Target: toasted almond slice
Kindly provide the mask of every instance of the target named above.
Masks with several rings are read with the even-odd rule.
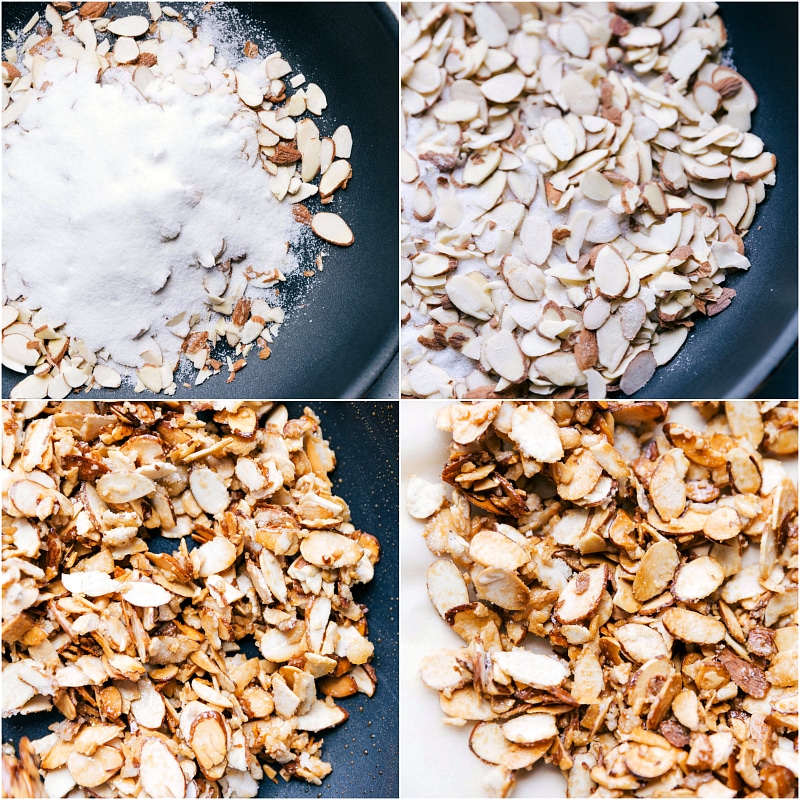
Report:
[[[726,631],[723,623],[716,619],[681,607],[668,608],[662,617],[663,625],[671,635],[686,642],[701,644],[713,644],[722,640],[725,636]]]
[[[493,566],[486,568],[472,576],[476,592],[478,597],[502,608],[510,610],[518,610],[526,608],[530,601],[530,594],[528,588],[514,572]]]
[[[150,494],[155,490],[155,483],[149,478],[137,473],[121,472],[111,472],[102,476],[96,483],[97,492],[104,501],[114,504],[127,503]]]
[[[124,763],[124,758],[119,749],[109,745],[100,746],[91,756],[82,755],[76,749],[70,753],[67,759],[67,766],[71,775],[77,784],[86,788],[93,788],[103,784],[116,774]]]
[[[61,576],[61,581],[65,589],[74,594],[79,594],[97,598],[120,590],[120,583],[104,573],[96,570],[87,570],[82,572],[66,573]]]
[[[739,515],[733,507],[722,506],[715,509],[706,519],[703,528],[703,534],[714,541],[723,542],[738,536],[742,529],[742,524]]]
[[[482,695],[477,693],[471,685],[448,692],[440,692],[440,706],[445,714],[453,718],[465,720],[491,720],[496,716],[489,701]]]
[[[406,507],[411,516],[417,519],[427,519],[440,509],[444,501],[444,490],[441,484],[434,484],[416,475],[412,475],[409,480],[406,491]]]
[[[655,630],[645,625],[638,623],[627,623],[617,628],[615,632],[617,639],[626,653],[637,662],[642,664],[652,659],[668,657],[669,653],[663,637]]]
[[[144,739],[141,749],[139,761],[139,773],[142,786],[150,797],[184,798],[186,794],[186,779],[178,761],[167,746],[159,738],[149,737]]]
[[[192,470],[189,476],[189,486],[196,501],[203,510],[212,515],[220,514],[226,509],[230,501],[229,494],[224,482],[217,472],[207,467],[200,467]]]
[[[733,483],[738,491],[742,493],[755,493],[759,491],[762,481],[758,466],[749,451],[742,447],[734,447],[729,450],[727,454],[729,474]]]
[[[676,574],[672,588],[672,592],[677,599],[688,602],[695,602],[707,597],[718,589],[722,584],[725,578],[725,574],[719,563],[714,559],[708,556],[703,556],[683,564]]]
[[[224,708],[232,708],[233,704],[231,700],[220,692],[195,677],[191,682],[191,687],[200,698],[204,702]]]
[[[659,459],[650,481],[649,492],[656,509],[663,520],[668,522],[679,517],[683,514],[686,504],[686,489],[684,478],[689,464],[679,448],[674,448]]]
[[[624,759],[625,764],[633,774],[649,780],[663,775],[671,770],[676,765],[678,750],[651,746],[644,744],[632,744],[625,754]]]
[[[173,598],[172,593],[154,583],[143,581],[138,581],[134,583],[123,587],[120,590],[126,601],[135,606],[147,608],[155,608],[170,602]]]
[[[339,215],[329,212],[319,212],[312,217],[311,227],[315,234],[324,240],[340,246],[349,246],[353,244],[354,238],[352,231],[344,220]]]
[[[758,448],[764,438],[764,425],[761,414],[757,405],[747,402],[725,401],[725,414],[734,437],[747,439],[754,448]]]
[[[333,569],[358,564],[364,552],[357,542],[345,535],[331,531],[315,531],[301,541],[300,548],[301,553],[308,562],[317,566]]]
[[[663,540],[654,543],[647,549],[638,566],[633,585],[633,593],[635,598],[640,601],[646,601],[662,593],[671,583],[679,564],[679,555],[674,542]]]
[[[659,514],[654,508],[650,510],[647,515],[647,519],[648,523],[658,530],[664,533],[675,535],[694,533],[698,533],[702,531],[709,515],[690,508],[680,517],[667,522]]]
[[[554,614],[557,620],[563,624],[574,624],[582,622],[594,614],[599,606],[609,579],[609,573],[606,564],[580,572],[571,579],[562,591],[554,608]]]
[[[732,681],[747,694],[753,697],[761,699],[766,697],[770,687],[764,672],[757,664],[746,661],[726,647],[716,657],[729,674]]]
[[[435,689],[452,691],[461,687],[472,681],[472,676],[464,665],[465,657],[465,651],[459,650],[439,650],[425,656],[420,665],[420,676],[423,682],[428,686]]]
[[[430,565],[427,571],[427,587],[429,598],[440,615],[443,619],[449,610],[469,603],[469,595],[466,584],[458,568],[452,561],[441,559]]]
[[[513,680],[522,685],[543,689],[553,688],[561,685],[565,681],[569,674],[568,670],[561,662],[550,656],[534,653],[523,648],[515,647],[510,651],[505,651],[492,653],[491,657],[494,664]]]
[[[484,529],[477,532],[470,541],[469,554],[472,560],[484,566],[494,566],[512,572],[524,566],[530,559],[528,554],[522,547],[500,532],[488,529]]]
[[[566,474],[569,475],[569,481],[565,483],[558,482],[557,487],[558,494],[565,500],[574,501],[580,500],[589,494],[601,478],[602,469],[590,451],[584,450],[579,452],[573,452],[564,464]]]
[[[590,650],[586,648],[576,660],[573,670],[573,684],[570,693],[579,704],[590,704],[597,701],[605,685],[602,666],[597,656]]]
[[[236,558],[236,548],[229,540],[222,536],[216,536],[209,541],[191,551],[190,558],[195,575],[202,578],[221,573],[228,569],[234,562]]]
[[[564,451],[557,425],[551,416],[534,403],[515,406],[512,416],[509,437],[516,442],[523,453],[532,459],[546,463],[553,463],[563,459]]]
[[[109,32],[122,37],[136,37],[141,36],[146,33],[149,28],[149,22],[145,16],[131,15],[133,16],[120,17],[108,23],[107,29]]]
[[[549,740],[528,746],[514,743],[508,740],[504,735],[500,725],[493,722],[480,722],[473,730],[470,737],[470,748],[475,755],[486,763],[499,765],[512,770],[529,768],[544,755],[550,745]]]

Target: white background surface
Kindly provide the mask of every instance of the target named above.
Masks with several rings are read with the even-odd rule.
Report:
[[[400,707],[401,797],[486,798],[482,782],[491,769],[469,751],[468,738],[474,722],[459,728],[444,725],[437,692],[425,686],[418,677],[418,667],[423,656],[437,649],[462,647],[464,643],[437,614],[427,596],[425,575],[428,567],[436,558],[428,549],[422,537],[423,523],[412,518],[405,510],[406,487],[410,476],[416,474],[436,483],[447,460],[450,434],[437,430],[435,423],[436,410],[453,402],[416,400],[400,403],[401,456],[400,491],[401,638]],[[538,762],[529,773],[517,772],[516,797],[565,797],[566,784],[558,768]],[[671,410],[669,418],[701,430],[706,422],[687,402]],[[787,469],[796,484],[797,459],[787,459]],[[747,561],[757,557],[758,548],[750,547]],[[528,647],[534,638],[529,636],[524,644]]]

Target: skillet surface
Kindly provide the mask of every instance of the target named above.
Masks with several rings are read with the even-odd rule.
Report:
[[[398,187],[398,22],[384,3],[235,2],[224,4],[241,12],[248,38],[258,44],[263,55],[278,48],[297,72],[321,86],[329,102],[322,118],[315,118],[323,135],[330,135],[341,124],[349,125],[353,134],[353,176],[346,190],[337,192],[333,203],[325,209],[341,213],[354,231],[355,243],[346,249],[320,242],[312,245],[309,265],[313,267],[314,254],[324,244],[324,269],[309,279],[297,271],[281,288],[291,309],[267,361],[260,361],[254,350],[233,383],[226,384],[227,370],[198,387],[184,388],[179,380],[176,397],[256,397],[271,393],[294,398],[362,397],[397,352],[399,302],[397,256],[399,206]],[[43,14],[44,3],[3,3],[3,29],[22,27],[36,10]],[[130,387],[91,392],[93,399],[132,395]],[[6,397],[22,375],[3,369],[3,393]],[[116,14],[146,13],[140,3],[117,3]],[[200,3],[171,3],[178,10],[199,9]],[[322,209],[318,200],[307,202],[312,214]]]
[[[336,455],[338,465],[332,474],[333,490],[349,504],[354,526],[376,536],[381,542],[381,556],[372,582],[355,590],[355,600],[368,606],[369,638],[375,645],[375,656],[372,663],[377,672],[378,686],[372,699],[360,694],[338,701],[351,715],[343,725],[320,734],[324,740],[323,758],[333,764],[333,770],[320,787],[294,780],[288,783],[279,778],[277,785],[266,779],[261,782],[258,797],[398,797],[398,579],[399,575],[397,487],[399,478],[398,457],[398,403],[366,402],[317,402],[308,404],[320,418],[324,437],[328,439]],[[3,741],[16,743],[22,735],[35,740],[48,734],[47,726],[63,718],[57,711],[3,719]],[[160,537],[150,537],[151,550],[171,553],[177,543]],[[286,402],[291,419],[299,416],[306,404],[299,402]],[[251,655],[259,655],[253,643]]]
[[[765,141],[765,148],[777,155],[777,184],[767,188],[766,199],[758,208],[753,225],[745,241],[745,251],[752,263],[750,270],[727,279],[726,284],[739,293],[727,310],[712,319],[695,316],[695,326],[684,347],[670,363],[656,371],[654,378],[634,397],[696,399],[741,398],[751,396],[789,353],[798,336],[797,140],[798,136],[797,75],[797,36],[798,8],[796,3],[754,3],[722,2],[719,9],[729,35],[728,50],[738,71],[751,83],[760,100],[753,118],[753,131]],[[797,397],[797,373],[795,368],[793,392],[785,396]]]

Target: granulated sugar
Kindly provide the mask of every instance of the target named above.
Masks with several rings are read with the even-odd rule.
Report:
[[[230,286],[245,286],[244,269],[250,264],[257,273],[276,268],[285,273],[296,268],[297,262],[286,250],[294,227],[290,207],[275,200],[259,158],[246,159],[244,153],[257,153],[256,131],[234,114],[240,102],[235,94],[188,95],[171,82],[157,80],[149,85],[144,96],[132,84],[127,70],[108,70],[100,84],[74,73],[57,81],[20,117],[19,124],[6,130],[3,164],[4,266],[7,298],[25,297],[28,308],[39,309],[52,325],[64,324],[67,335],[82,339],[93,353],[102,349],[114,365],[137,367],[154,339],[167,361],[175,360],[183,342],[165,324],[181,312],[198,313],[208,310],[208,294],[223,295],[227,283],[214,262],[245,257],[233,263]]]

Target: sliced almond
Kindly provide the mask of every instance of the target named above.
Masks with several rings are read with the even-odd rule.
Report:
[[[669,608],[664,614],[662,618],[664,625],[671,635],[686,642],[698,644],[713,644],[722,640],[725,635],[725,627],[721,622],[715,619],[684,608]]]
[[[662,540],[651,545],[639,563],[633,585],[633,593],[637,600],[646,601],[662,593],[671,583],[679,564],[679,556],[676,546],[670,541]]]
[[[312,217],[311,226],[315,234],[324,240],[340,246],[349,246],[353,244],[354,240],[353,234],[346,222],[339,215],[329,212],[319,212]]]
[[[469,594],[464,579],[455,564],[449,561],[441,559],[431,564],[427,572],[427,580],[428,594],[435,608],[442,618],[452,609],[469,603]]]
[[[725,578],[725,574],[720,564],[710,557],[703,556],[683,564],[677,573],[672,587],[672,591],[676,598],[686,601],[695,602],[709,596],[721,586]]]
[[[340,159],[333,162],[328,169],[324,173],[319,184],[319,192],[321,197],[327,197],[333,194],[337,189],[346,187],[347,183],[352,175],[352,169],[350,164],[345,160]]]
[[[482,722],[475,727],[470,737],[470,748],[475,755],[486,763],[501,765],[508,769],[517,769],[528,768],[543,756],[550,743],[538,743],[534,745],[519,745],[508,740],[504,735],[500,725],[493,722]]]
[[[146,17],[135,15],[130,16],[119,17],[108,23],[107,29],[109,32],[121,37],[136,37],[141,36],[148,31],[150,24]]]
[[[523,685],[545,689],[560,686],[568,676],[568,670],[561,662],[551,657],[534,653],[522,648],[515,647],[510,651],[492,653],[492,662],[512,679]]]
[[[574,624],[582,622],[590,617],[596,612],[604,593],[609,576],[607,566],[603,566],[592,568],[579,573],[571,579],[560,595],[554,609],[555,618],[563,624]]]

